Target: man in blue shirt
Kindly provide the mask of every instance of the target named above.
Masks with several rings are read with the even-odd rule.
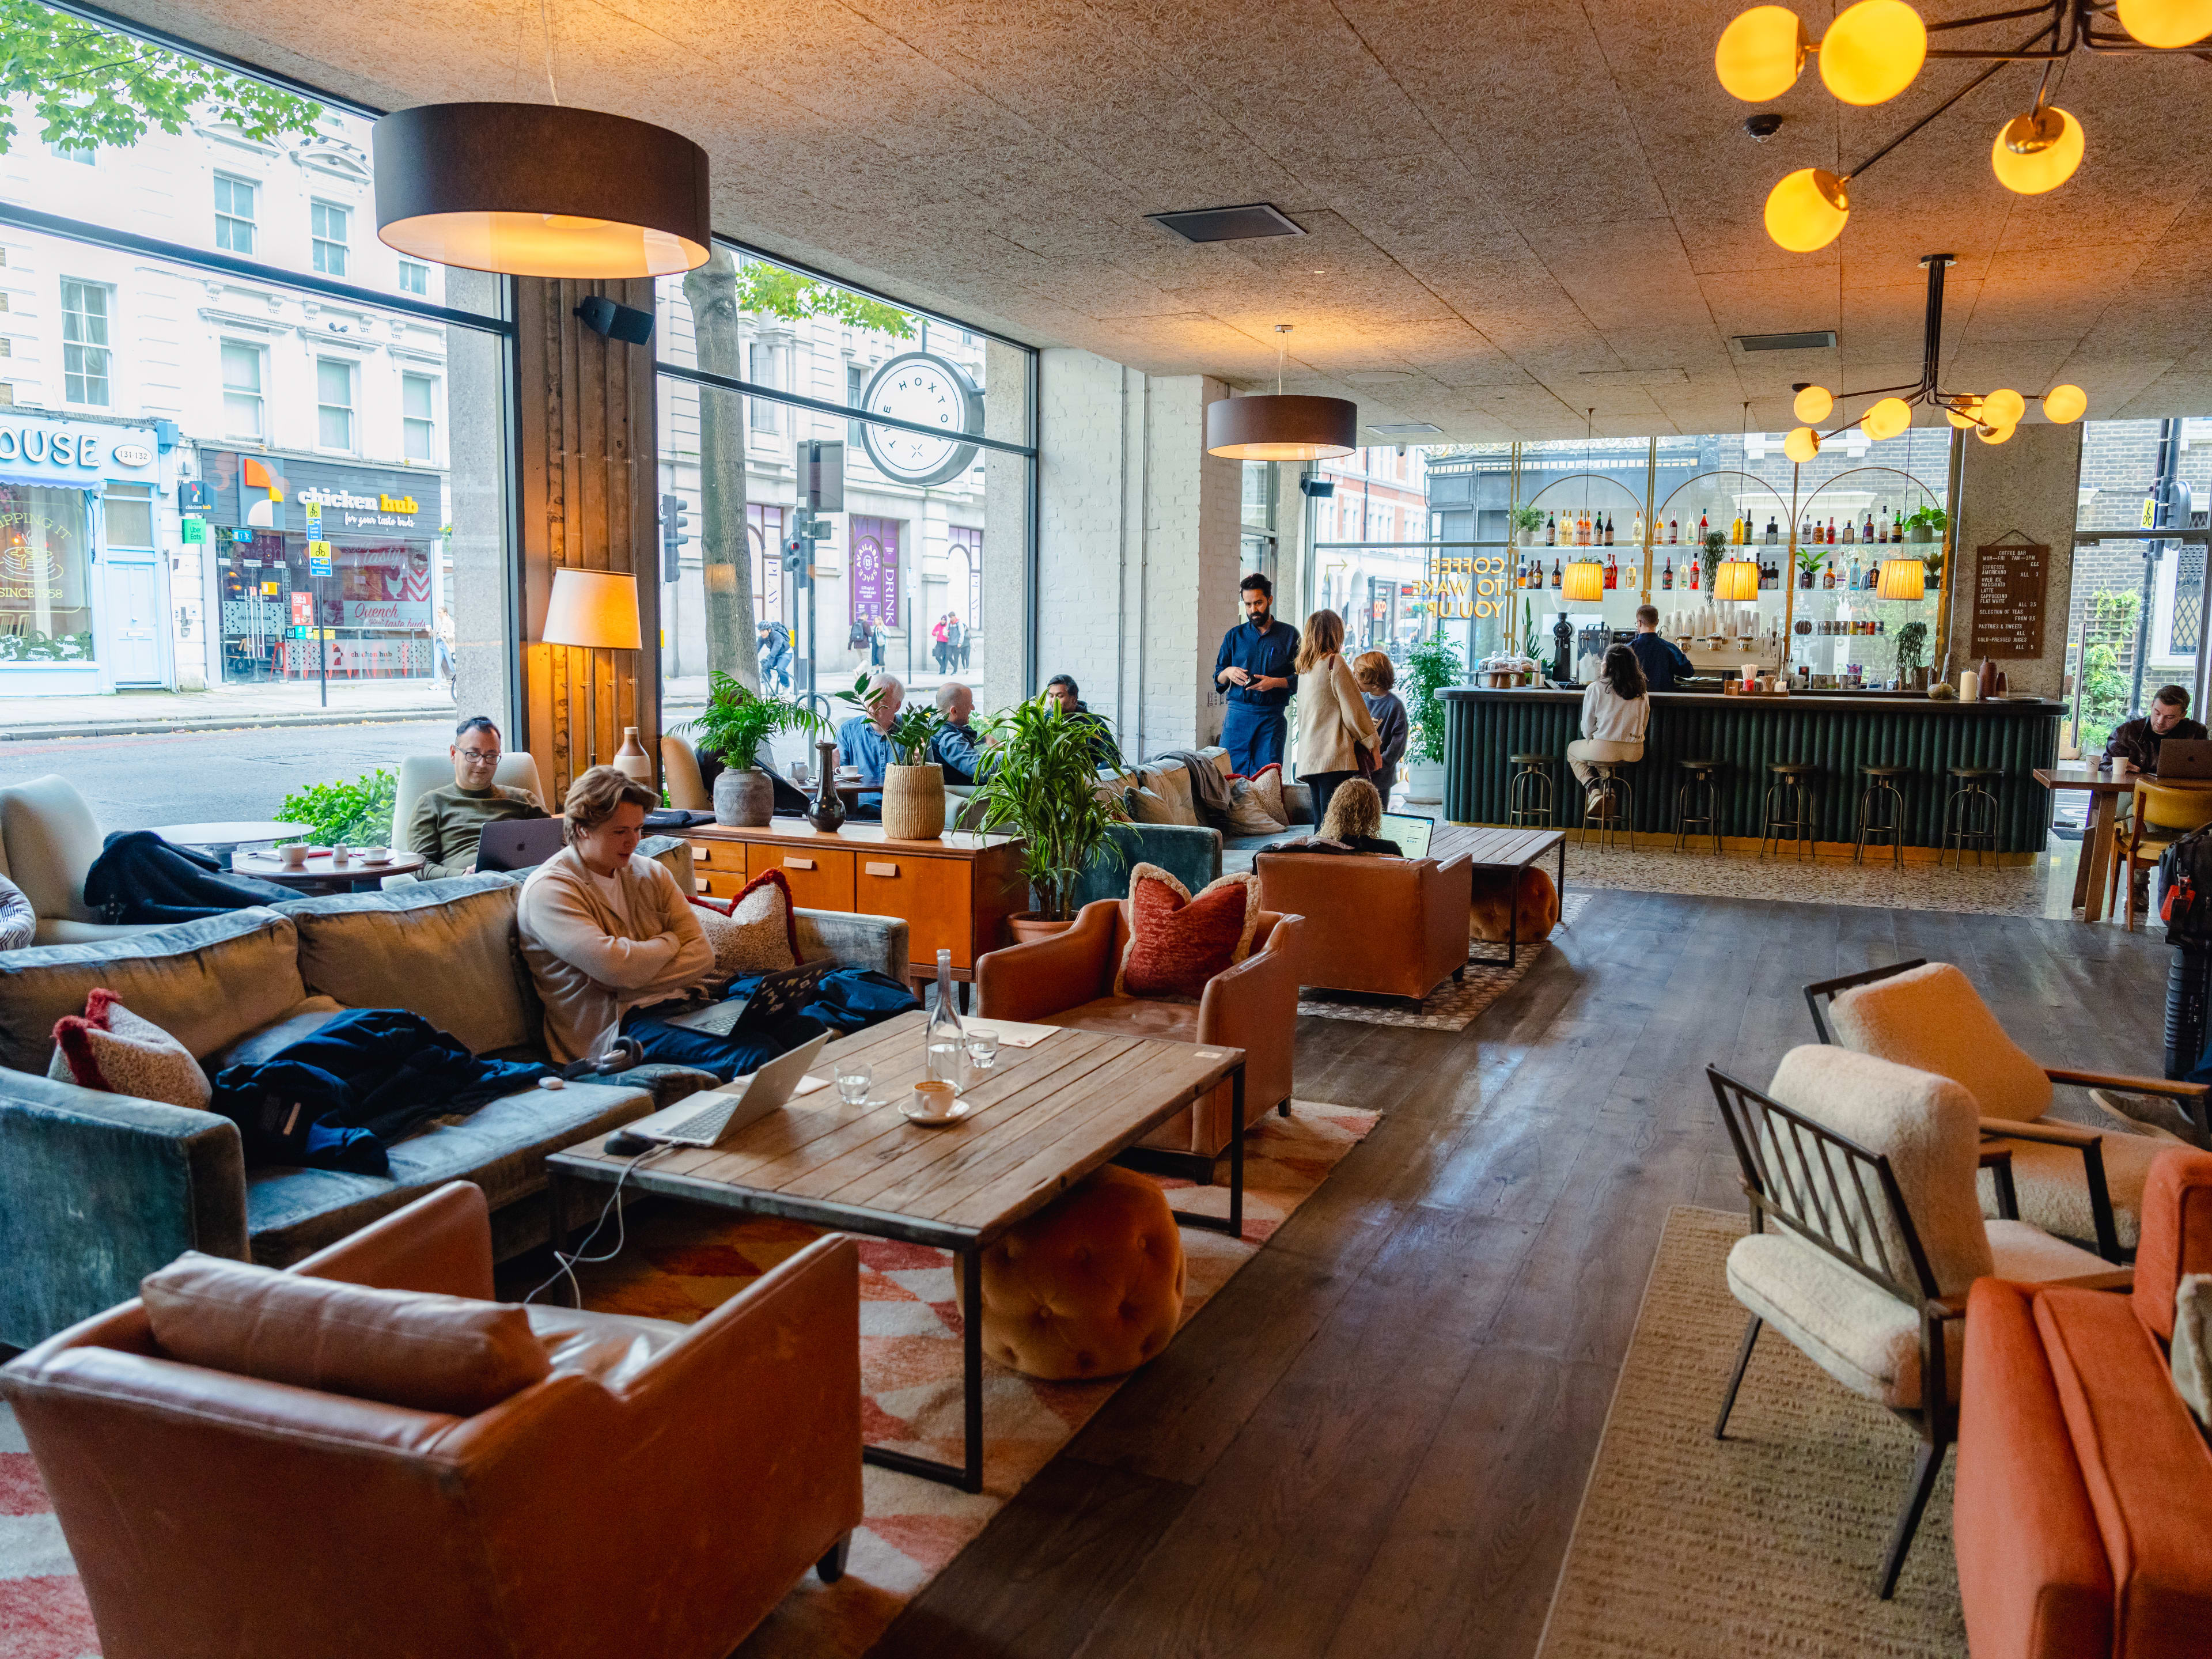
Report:
[[[1240,598],[1248,620],[1226,633],[1217,656],[1216,681],[1226,689],[1227,706],[1221,738],[1237,775],[1249,776],[1283,760],[1286,732],[1285,708],[1296,688],[1295,662],[1300,642],[1297,629],[1272,619],[1272,584],[1266,576],[1253,572],[1240,582]]]
[[[1673,691],[1677,679],[1692,675],[1696,670],[1684,653],[1657,633],[1659,616],[1656,607],[1647,604],[1636,611],[1637,632],[1628,645],[1643,670],[1650,692]]]
[[[867,715],[853,715],[836,728],[836,743],[842,763],[858,769],[863,786],[879,793],[888,767],[896,758],[887,734],[903,702],[903,684],[890,675],[872,675],[869,687],[873,694]],[[877,793],[862,794],[859,799],[860,807],[880,811],[882,796]]]
[[[987,750],[969,726],[975,700],[971,689],[957,682],[948,681],[939,686],[935,698],[937,708],[945,723],[932,739],[932,753],[944,769],[947,784],[974,784],[989,760]]]

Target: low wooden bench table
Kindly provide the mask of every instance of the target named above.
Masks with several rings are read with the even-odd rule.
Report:
[[[1226,1079],[1233,1085],[1227,1218],[1177,1212],[1180,1224],[1242,1234],[1245,1057],[1243,1050],[1062,1029],[1030,1048],[1002,1046],[991,1072],[969,1071],[964,1095],[978,1109],[958,1123],[933,1129],[908,1122],[896,1105],[922,1076],[924,1014],[915,1011],[826,1047],[814,1074],[830,1077],[841,1057],[863,1060],[874,1069],[871,1102],[848,1107],[830,1086],[798,1097],[721,1147],[615,1157],[605,1153],[603,1135],[547,1159],[553,1238],[565,1249],[576,1184],[626,1185],[742,1213],[771,1215],[845,1232],[946,1249],[960,1257],[965,1462],[959,1467],[878,1446],[864,1447],[866,1461],[976,1492],[982,1490],[981,1253],[1000,1237]]]
[[[1496,958],[1474,958],[1497,965],[1515,966],[1517,957],[1518,873],[1556,848],[1558,856],[1558,892],[1563,902],[1565,891],[1565,834],[1557,830],[1488,827],[1439,823],[1431,835],[1428,855],[1440,860],[1465,854],[1477,868],[1506,869],[1511,872],[1507,951],[1501,964]]]

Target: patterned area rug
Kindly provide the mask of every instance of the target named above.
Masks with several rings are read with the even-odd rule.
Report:
[[[826,1588],[810,1573],[739,1650],[744,1659],[864,1655],[902,1608],[1070,1438],[1120,1385],[1120,1378],[1085,1383],[1041,1382],[985,1361],[986,1491],[976,1495],[870,1466],[864,1471],[865,1514],[844,1579]],[[959,1315],[949,1255],[927,1248],[861,1240],[863,1431],[871,1441],[956,1462],[961,1444]],[[628,1244],[616,1261],[582,1270],[587,1306],[692,1323],[818,1235],[811,1228],[771,1219],[738,1220],[693,1206],[653,1203],[633,1212]],[[100,1651],[88,1610],[43,1486],[9,1413],[0,1407],[0,1659],[80,1659]],[[1375,1127],[1379,1113],[1297,1101],[1288,1118],[1270,1114],[1247,1139],[1243,1240],[1197,1229],[1181,1231],[1187,1262],[1186,1323]],[[1225,1215],[1228,1189],[1155,1176],[1176,1210]],[[501,1278],[501,1295],[521,1296],[534,1280]]]
[[[1827,855],[1802,864],[1771,854],[1763,861],[1750,854],[1675,854],[1670,838],[1643,836],[1636,850],[1578,846],[1571,837],[1567,848],[1569,886],[1914,910],[2038,916],[2069,914],[2073,866],[2071,855],[2051,855],[2033,865],[2012,866],[1908,864],[1898,868],[1870,851],[1864,864]],[[2063,883],[2061,908],[2048,908],[2052,883]]]
[[[1770,1330],[1761,1335],[1723,1443],[1710,1433],[1746,1317],[1725,1285],[1726,1252],[1746,1227],[1741,1215],[1678,1206],[1666,1226],[1557,1588],[1540,1659],[1673,1659],[1702,1654],[1832,1656],[1842,1659],[1962,1659],[1966,1649],[1952,1553],[1952,1473],[1947,1465],[1890,1601],[1877,1598],[1875,1583],[1914,1455],[1913,1431],[1881,1408],[1847,1391]]]
[[[1300,1000],[1297,1013],[1362,1023],[1453,1031],[1463,1029],[1528,972],[1549,942],[1522,943],[1512,969],[1483,959],[1497,954],[1503,947],[1492,941],[1470,941],[1468,964],[1461,981],[1448,980],[1415,1010],[1382,1000],[1359,1001],[1348,995],[1310,995]],[[1571,890],[1562,900],[1559,927],[1571,927],[1595,895]]]

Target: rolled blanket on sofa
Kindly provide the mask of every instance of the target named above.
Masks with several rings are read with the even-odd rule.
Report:
[[[165,925],[203,919],[253,906],[281,902],[299,896],[288,888],[225,872],[211,856],[170,845],[149,830],[112,833],[85,879],[85,901],[108,924]]]

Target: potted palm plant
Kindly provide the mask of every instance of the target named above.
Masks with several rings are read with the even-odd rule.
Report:
[[[696,736],[702,748],[711,749],[724,766],[713,787],[715,823],[732,827],[764,827],[770,822],[774,803],[774,783],[758,764],[760,747],[771,736],[785,732],[822,733],[829,727],[811,708],[788,699],[757,695],[731,676],[717,671],[710,675],[710,698],[702,714],[678,729]]]
[[[942,765],[931,757],[931,743],[945,722],[931,703],[916,703],[902,706],[884,734],[896,758],[885,768],[881,818],[886,836],[897,839],[929,840],[940,838],[945,826],[945,802]],[[851,691],[840,693],[839,699],[871,715],[885,687],[870,685],[871,675],[865,672],[857,678]]]
[[[1024,842],[1023,866],[1036,908],[1009,921],[1017,942],[1058,933],[1073,924],[1075,887],[1084,870],[1106,853],[1121,860],[1126,855],[1109,831],[1128,817],[1112,791],[1101,787],[1099,738],[1103,723],[1096,714],[1067,714],[1048,696],[1024,702],[981,724],[993,757],[972,798],[982,831],[1017,834]]]
[[[1417,642],[1408,652],[1401,681],[1411,731],[1406,774],[1407,802],[1426,804],[1442,801],[1444,777],[1445,711],[1437,693],[1462,681],[1463,671],[1459,652],[1447,641],[1439,636]]]

